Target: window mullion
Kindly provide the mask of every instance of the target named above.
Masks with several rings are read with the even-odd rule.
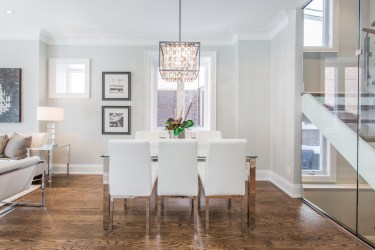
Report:
[[[176,100],[177,116],[179,116],[182,108],[183,110],[184,108],[184,101],[185,97],[184,84],[186,83],[177,83],[177,93]]]

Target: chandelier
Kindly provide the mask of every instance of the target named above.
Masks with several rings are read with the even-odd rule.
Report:
[[[165,80],[169,82],[190,82],[195,80],[198,76],[200,64],[200,42],[181,42],[181,0],[179,0],[179,42],[161,41],[159,43],[159,69],[161,77]]]
[[[4,89],[4,91],[2,90],[2,86],[0,83],[0,114],[4,113],[8,111],[9,111],[11,100],[10,96],[9,95],[7,96]]]

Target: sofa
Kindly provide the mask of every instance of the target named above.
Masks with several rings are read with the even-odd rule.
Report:
[[[36,167],[40,161],[40,159],[37,155],[23,159],[10,161],[0,161],[0,204],[9,205],[0,210],[0,216],[4,215],[15,209],[16,206],[20,206],[45,207],[45,187],[43,181],[41,185],[42,189],[42,195],[40,203],[20,202],[15,202],[7,201],[7,199],[12,197],[20,193],[29,189],[31,185],[33,180]],[[41,177],[44,181],[44,172]]]
[[[14,161],[0,161],[0,202],[23,191],[28,189],[31,185],[33,179],[37,164],[41,159],[37,156],[34,156],[23,159]]]
[[[10,138],[15,134],[18,136],[25,137],[31,137],[31,141],[30,148],[37,147],[42,145],[47,144],[48,138],[47,133],[36,132],[36,133],[1,133],[0,131],[0,137],[6,134]],[[0,151],[0,162],[5,161],[16,161],[21,159],[17,159],[18,157],[11,158],[7,157],[8,156]],[[43,170],[44,164],[37,164],[37,165],[34,176],[38,176],[42,174]],[[32,149],[29,156],[37,156],[41,158],[39,159],[43,159],[45,158],[41,151],[34,151]],[[23,154],[22,158],[26,158],[27,156],[26,152],[21,153]],[[5,152],[5,150],[8,145],[6,145],[4,149]],[[26,150],[27,149],[22,149],[22,151]]]

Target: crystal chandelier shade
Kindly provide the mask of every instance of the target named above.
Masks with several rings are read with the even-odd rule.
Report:
[[[161,76],[165,81],[172,82],[191,82],[197,79],[199,74],[200,64],[200,42],[181,42],[181,0],[179,0],[179,42],[159,41],[159,71]]]
[[[200,42],[159,42],[159,52],[160,56],[159,61],[159,70],[161,75],[164,80],[172,82],[190,82],[195,80],[198,76],[200,64]]]

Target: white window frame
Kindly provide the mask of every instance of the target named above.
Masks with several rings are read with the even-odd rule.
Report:
[[[318,170],[302,170],[302,183],[331,183],[336,182],[336,157],[337,152],[327,139],[320,133],[320,148],[321,146],[319,163],[322,169]]]
[[[49,98],[90,98],[90,59],[62,58],[49,58],[48,82],[49,94]],[[75,64],[81,64],[85,65],[84,73],[85,77],[84,88],[85,89],[83,93],[68,93],[70,92],[62,93],[56,93],[56,79],[57,69],[58,65],[73,65]],[[69,75],[69,70],[67,74],[65,86],[67,92],[70,87],[70,82],[68,82],[70,78]]]
[[[328,11],[324,13],[325,22],[323,32],[325,33],[323,37],[327,40],[323,46],[304,46],[304,52],[339,52],[339,20],[340,4],[340,0],[324,0],[327,1]],[[304,22],[304,15],[302,15],[302,22]],[[303,8],[307,6],[305,4]]]
[[[206,76],[209,79],[206,79],[208,84],[206,85],[207,89],[205,89],[209,98],[205,98],[204,102],[205,107],[209,107],[209,112],[205,112],[205,121],[208,121],[204,128],[198,128],[194,127],[189,129],[194,131],[201,130],[216,130],[216,51],[201,51],[201,55],[200,62],[201,66],[206,65],[208,70]],[[159,74],[158,65],[159,55],[157,51],[147,51],[146,54],[147,61],[146,72],[146,81],[147,85],[146,90],[147,91],[146,96],[149,96],[151,98],[147,98],[146,105],[147,105],[146,116],[147,129],[152,131],[159,130],[164,130],[164,127],[156,127],[157,121],[157,74]],[[184,95],[184,89],[182,85],[177,84],[177,95]],[[177,107],[181,107],[181,104],[177,103]],[[180,100],[184,98],[177,98]]]

